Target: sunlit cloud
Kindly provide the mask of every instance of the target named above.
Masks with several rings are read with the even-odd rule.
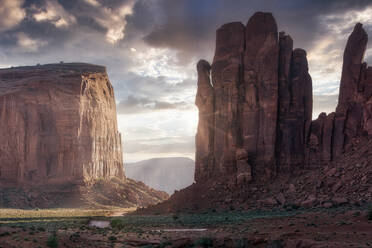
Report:
[[[172,83],[178,83],[187,78],[191,78],[195,79],[194,67],[189,67],[185,65],[179,65],[178,60],[177,52],[169,49],[159,48],[148,48],[139,50],[135,48],[131,48],[131,50],[134,54],[133,61],[133,65],[129,70],[133,72],[143,76],[156,77],[160,77],[160,76],[168,78],[168,81]]]
[[[368,7],[363,10],[348,10],[343,13],[322,15],[318,17],[323,31],[317,35],[313,46],[308,51],[308,57],[310,73],[313,79],[314,94],[319,96],[322,95],[328,99],[326,96],[333,96],[333,100],[338,95],[343,61],[343,52],[348,38],[357,22],[361,22],[365,28],[372,26],[372,19],[369,17],[372,16],[372,7]],[[334,111],[335,104],[323,101],[318,97],[319,98],[314,98],[314,108],[315,109],[323,107],[325,112],[330,112]],[[371,54],[371,49],[368,49],[366,55]],[[318,102],[316,101],[322,101],[318,106],[315,106]],[[332,109],[327,107],[327,103]]]
[[[344,39],[348,37],[349,30],[353,28],[357,22],[359,22],[365,25],[372,25],[372,7],[368,7],[363,10],[351,10],[341,14],[335,14],[325,15],[321,17],[322,23],[326,26],[328,30],[332,32],[332,35],[337,35],[333,38]]]
[[[95,7],[101,6],[101,5],[98,1],[94,0],[85,0],[83,1]]]
[[[59,28],[64,27],[66,27],[72,24],[76,23],[76,19],[73,15],[69,13],[55,0],[47,0],[43,9],[36,9],[36,7],[34,7],[35,13],[33,14],[33,18],[38,22],[50,22],[54,25]]]
[[[133,8],[136,0],[132,0],[124,3],[117,8],[102,7],[97,1],[93,0],[84,0],[97,8],[99,5],[103,15],[94,17],[94,18],[99,24],[107,29],[106,36],[106,40],[111,43],[114,44],[121,40],[125,37],[125,29],[127,24],[126,17],[133,14]]]
[[[17,44],[22,51],[27,52],[37,52],[39,49],[40,48],[46,45],[49,42],[38,39],[34,39],[30,37],[26,34],[22,32],[21,32],[17,34]]]
[[[5,31],[7,30],[15,27],[25,18],[26,14],[25,10],[22,7],[23,2],[24,4],[24,0],[1,0],[0,5],[0,32]]]

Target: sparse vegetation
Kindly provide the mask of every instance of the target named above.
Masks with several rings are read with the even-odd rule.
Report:
[[[47,246],[51,248],[56,248],[58,247],[58,243],[57,236],[56,232],[53,232],[48,238],[47,242]]]
[[[367,216],[368,220],[372,220],[372,206],[368,211]]]
[[[125,224],[123,220],[118,218],[116,219],[111,220],[110,224],[112,228],[121,230],[122,229],[125,227]]]
[[[303,232],[308,228],[322,228],[326,225],[332,224],[334,228],[347,228],[353,221],[347,218],[354,218],[349,214],[358,211],[366,211],[368,206],[355,208],[340,207],[325,211],[321,209],[306,210],[304,209],[291,211],[280,209],[268,211],[223,211],[207,211],[200,213],[184,213],[152,215],[140,215],[130,214],[118,217],[101,216],[97,217],[88,216],[68,217],[51,217],[7,218],[0,219],[0,224],[7,228],[0,232],[0,240],[5,239],[15,244],[22,242],[36,247],[43,244],[48,247],[69,246],[83,246],[89,240],[89,236],[93,235],[104,243],[101,247],[111,247],[116,243],[125,244],[125,236],[130,240],[134,238],[142,241],[141,247],[150,247],[151,244],[142,243],[152,239],[160,242],[153,247],[169,247],[175,244],[176,240],[173,232],[165,229],[206,229],[205,231],[195,232],[190,240],[186,240],[188,247],[212,247],[218,245],[219,240],[215,235],[215,231],[226,233],[233,238],[230,242],[235,247],[247,247],[250,241],[247,237],[254,236],[264,236],[267,232],[266,228],[273,230],[282,230],[279,232],[286,232],[288,228],[293,232]],[[91,220],[100,221],[108,221],[112,228],[97,228],[89,225]],[[325,215],[329,218],[335,218],[337,220],[323,224]],[[266,223],[264,229],[253,223]],[[45,214],[45,210],[39,209],[38,214]],[[271,219],[275,219],[274,224],[269,224]],[[345,218],[338,218],[339,215],[345,215]],[[340,237],[336,234],[333,239]],[[288,222],[281,221],[288,218]],[[331,232],[327,236],[332,237]],[[57,233],[52,230],[59,230]]]
[[[0,220],[23,219],[33,218],[58,217],[78,217],[99,216],[107,216],[111,214],[113,210],[106,210],[104,209],[100,210],[100,209],[96,210],[67,208],[47,209],[35,209],[30,210],[16,209],[0,209]],[[124,212],[127,209],[123,209]]]
[[[198,239],[194,242],[194,246],[199,247],[200,247],[200,246],[205,248],[209,247],[213,247],[213,239],[209,237],[202,237]]]

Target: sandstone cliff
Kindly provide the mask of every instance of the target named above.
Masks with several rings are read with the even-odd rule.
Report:
[[[362,62],[368,38],[361,24],[357,24],[349,38],[345,50],[338,106],[335,112],[328,115],[321,113],[318,119],[312,121],[312,80],[309,74],[306,53],[303,49],[293,49],[293,39],[282,31],[278,34],[276,22],[271,13],[256,12],[249,20],[246,26],[238,22],[226,24],[217,30],[215,56],[211,67],[204,59],[198,63],[198,92],[196,98],[196,104],[199,109],[199,124],[196,139],[196,167],[195,176],[196,182],[227,175],[235,175],[237,184],[249,183],[252,179],[265,181],[280,174],[290,173],[295,169],[318,167],[336,159],[347,150],[353,138],[372,134],[372,69]]]
[[[0,184],[4,186],[30,184],[34,185],[70,183],[80,183],[100,178],[108,179],[112,177],[124,178],[121,141],[120,134],[117,129],[116,108],[113,90],[104,67],[87,64],[52,64],[39,66],[0,69]]]
[[[371,202],[372,190],[370,182],[372,178],[372,69],[362,62],[366,48],[367,36],[361,24],[357,24],[349,38],[345,49],[339,100],[336,112],[328,114],[322,112],[316,120],[312,120],[312,80],[308,72],[306,53],[303,49],[293,49],[293,39],[283,32],[277,33],[277,26],[271,13],[256,13],[251,17],[246,26],[240,23],[225,24],[217,30],[216,54],[211,67],[204,59],[198,63],[198,89],[196,97],[196,104],[199,109],[199,123],[196,138],[196,157],[195,184],[172,195],[170,199],[146,210],[151,213],[158,212],[195,211],[203,209],[249,209],[281,207],[288,209],[296,208],[327,207],[342,205],[358,205]]]
[[[198,63],[198,93],[196,97],[196,103],[199,109],[199,124],[196,139],[196,172],[195,177],[197,182],[216,176],[230,174],[237,174],[238,183],[248,182],[253,178],[266,179],[276,175],[278,171],[288,171],[294,166],[302,166],[305,160],[306,152],[305,146],[310,127],[312,111],[312,84],[307,65],[306,52],[301,49],[293,49],[293,42],[290,36],[281,33],[278,38],[277,24],[271,13],[258,12],[251,17],[246,26],[238,22],[226,24],[217,30],[216,39],[216,50],[211,70],[211,83],[209,76],[209,64],[205,60]]]
[[[311,134],[309,142],[309,146],[311,150],[310,157],[312,164],[323,164],[336,159],[350,146],[353,138],[372,134],[372,67],[368,67],[366,63],[362,63],[367,44],[368,37],[360,22],[355,27],[348,40],[344,52],[342,74],[340,86],[338,105],[335,112],[328,115],[321,113],[318,119],[312,122]]]

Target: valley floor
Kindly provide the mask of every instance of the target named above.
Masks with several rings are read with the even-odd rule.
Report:
[[[298,209],[294,210],[248,211],[231,210],[217,212],[213,210],[200,213],[185,213],[162,215],[139,215],[134,212],[128,213],[134,209],[94,210],[68,209],[44,210],[35,209],[31,210],[0,209],[0,247],[101,247],[269,247],[273,248],[288,247],[368,247],[372,246],[372,217],[369,205],[355,207],[346,206],[334,208]],[[92,227],[93,222],[102,224],[105,228]],[[123,216],[115,216],[123,213]]]

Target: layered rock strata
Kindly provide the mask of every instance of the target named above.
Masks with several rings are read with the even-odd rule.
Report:
[[[209,76],[209,63],[203,60],[198,65],[198,93],[196,97],[196,104],[199,109],[199,124],[196,139],[196,167],[195,178],[197,183],[218,176],[236,174],[237,184],[257,180],[265,180],[280,173],[290,173],[293,169],[320,166],[335,159],[343,153],[354,137],[372,133],[372,69],[362,62],[368,38],[361,24],[357,24],[346,45],[340,89],[339,103],[335,113],[328,114],[322,113],[317,120],[312,121],[312,80],[309,74],[306,53],[303,49],[293,49],[293,39],[282,31],[278,35],[276,22],[271,13],[256,12],[245,26],[239,22],[226,24],[217,30],[215,55],[211,68],[211,80]],[[204,69],[200,69],[202,64]]]
[[[104,67],[86,64],[52,64],[48,65],[29,67],[19,67],[0,70],[0,185],[6,185],[80,183],[99,178],[124,177],[121,138],[117,128],[116,107],[113,90]]]

